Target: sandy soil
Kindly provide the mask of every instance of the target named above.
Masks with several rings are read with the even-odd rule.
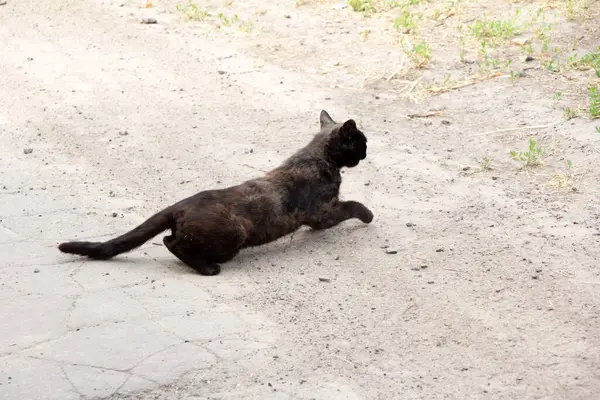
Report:
[[[0,105],[0,130],[5,151],[25,163],[54,171],[52,180],[33,177],[0,185],[0,193],[20,195],[30,214],[44,214],[44,187],[65,194],[63,209],[79,217],[67,226],[52,220],[53,237],[47,237],[47,258],[64,259],[53,246],[73,237],[97,237],[124,232],[160,208],[197,191],[237,183],[268,170],[305,143],[317,129],[320,109],[326,109],[336,120],[355,118],[370,140],[367,161],[344,174],[343,197],[364,202],[376,215],[369,227],[353,221],[323,233],[303,231],[264,247],[244,252],[215,278],[202,278],[218,301],[266,314],[283,334],[265,352],[265,361],[241,375],[224,367],[201,373],[192,371],[167,384],[112,398],[475,399],[595,399],[600,388],[600,343],[599,196],[600,120],[594,120],[588,87],[600,87],[593,70],[571,61],[600,50],[600,2],[486,1],[418,2],[405,8],[417,21],[410,33],[401,32],[411,22],[393,24],[401,9],[377,2],[366,12],[356,12],[342,2],[318,1],[197,2],[200,9],[177,9],[177,2],[156,0],[152,8],[142,9],[138,1],[10,1],[0,8]],[[131,264],[131,269],[148,268],[190,274],[162,247],[150,245],[112,264],[125,269],[128,260],[143,258],[157,262]],[[476,28],[483,14],[511,23],[490,33],[484,53]],[[540,166],[512,159],[509,152],[526,152],[531,137],[542,150]],[[431,59],[418,69],[409,49],[424,40],[430,47]],[[87,221],[92,214],[105,220],[104,228],[91,231]],[[24,229],[17,216],[2,223]],[[3,202],[1,215],[20,208]],[[18,170],[2,170],[4,183]],[[140,18],[156,18],[157,24],[139,24]],[[525,61],[529,41],[532,60]],[[95,206],[81,207],[87,197]]]

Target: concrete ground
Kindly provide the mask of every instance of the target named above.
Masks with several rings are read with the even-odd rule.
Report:
[[[398,51],[380,38],[366,45],[355,32],[368,23],[375,32],[378,21],[354,19],[350,11],[322,1],[296,8],[291,2],[255,0],[223,6],[232,21],[234,11],[242,22],[184,21],[174,1],[156,1],[153,8],[143,10],[136,1],[10,0],[0,7],[0,250],[0,400],[155,399],[594,399],[600,389],[598,202],[598,140],[589,121],[561,121],[561,111],[552,108],[548,87],[530,81],[511,87],[507,80],[494,80],[415,103],[398,96],[387,79],[372,80],[363,70],[392,69]],[[199,190],[234,184],[262,173],[305,144],[316,131],[321,108],[338,120],[355,118],[370,140],[366,162],[344,173],[343,196],[364,202],[376,215],[369,227],[353,220],[326,232],[302,231],[267,246],[243,252],[216,277],[201,277],[183,266],[155,238],[139,249],[104,263],[60,254],[55,245],[68,239],[106,239],[131,229],[157,210]],[[547,175],[520,173],[507,152],[525,143],[524,137],[510,137],[510,143],[486,132],[526,125],[543,126],[541,142],[555,150],[546,166],[567,158],[582,169],[567,194],[546,188]],[[493,169],[471,174],[478,159],[491,153]],[[139,24],[143,17],[156,18],[158,24]]]

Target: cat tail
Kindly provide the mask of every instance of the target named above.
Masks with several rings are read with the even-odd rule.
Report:
[[[78,241],[66,242],[59,244],[58,248],[61,252],[86,256],[93,259],[102,260],[109,259],[117,255],[131,250],[140,246],[150,239],[162,232],[173,227],[174,221],[172,209],[168,208],[154,215],[132,230],[120,236],[105,242],[96,242]]]

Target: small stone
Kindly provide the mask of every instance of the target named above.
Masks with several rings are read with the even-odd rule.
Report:
[[[466,166],[462,168],[463,171],[467,171],[470,170],[471,167],[470,166]]]
[[[452,123],[448,120],[442,120],[441,123],[443,125],[449,125]]]
[[[157,20],[153,18],[144,18],[139,22],[142,24],[157,24]]]
[[[127,136],[129,134],[127,130],[123,130],[125,131],[119,131],[119,135],[123,136]]]
[[[113,212],[112,215],[113,218],[116,218],[118,216],[117,212]]]
[[[219,70],[216,72],[220,75],[223,75],[227,73],[225,72],[227,71]]]
[[[334,259],[337,260],[339,260],[340,256],[338,255],[336,255]]]
[[[541,273],[543,271],[540,267],[539,269],[536,269],[535,272],[537,273]]]
[[[513,39],[510,42],[516,45],[522,46],[530,42],[531,41],[531,37],[517,37]]]
[[[410,227],[414,227],[417,225],[411,222],[407,222],[406,225],[406,226],[410,228]]]
[[[492,176],[492,180],[498,180],[499,178],[500,177],[494,176]]]
[[[289,19],[291,19],[291,15],[284,15],[284,18]]]
[[[398,252],[397,250],[393,249],[385,249],[385,253],[388,254],[397,254]]]
[[[530,55],[528,55],[527,57],[526,55],[525,62],[530,62],[534,60],[534,57]]]
[[[330,282],[331,280],[330,278],[324,277],[319,277],[319,281],[324,282]]]
[[[539,278],[539,276],[537,275],[533,275],[531,278],[534,280],[538,280]]]
[[[37,267],[35,270],[34,268],[34,273],[39,273],[40,271]]]
[[[0,6],[5,5],[7,4],[7,0],[0,0]]]
[[[426,269],[429,267],[426,265],[421,265],[420,268],[422,270]]]
[[[26,148],[23,150],[24,154],[31,154],[33,151],[33,149],[31,148]]]
[[[114,197],[117,195],[112,191],[109,192],[109,197]]]
[[[444,249],[442,248],[440,248],[435,251],[439,253],[440,252],[444,252]]]
[[[426,283],[430,284],[434,284],[434,281],[429,281]]]

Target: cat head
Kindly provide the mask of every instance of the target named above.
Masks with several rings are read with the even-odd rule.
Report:
[[[320,116],[321,134],[325,134],[328,138],[325,147],[326,156],[336,163],[339,168],[346,167],[350,168],[358,165],[360,161],[366,159],[367,145],[367,139],[363,133],[358,129],[354,120],[350,119],[342,123],[336,123],[325,110],[322,110]]]

